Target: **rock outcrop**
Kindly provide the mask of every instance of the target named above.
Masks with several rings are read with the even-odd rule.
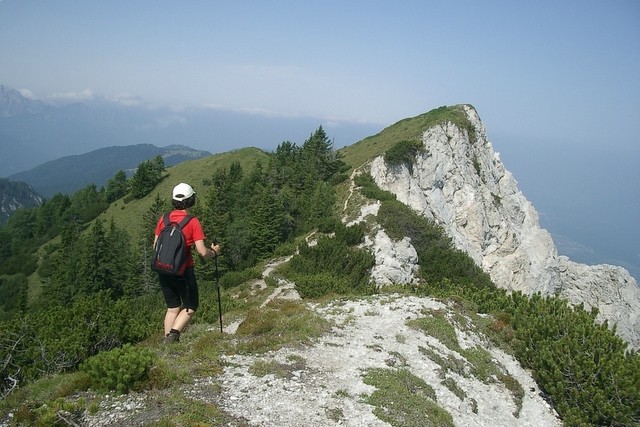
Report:
[[[411,168],[405,165],[389,166],[382,156],[375,158],[370,165],[370,173],[379,187],[393,193],[401,201],[444,228],[457,248],[466,252],[489,274],[496,285],[511,290],[518,290],[528,294],[559,295],[574,304],[583,303],[586,308],[595,307],[599,308],[599,321],[608,320],[610,324],[617,324],[617,333],[636,349],[640,346],[640,290],[635,281],[624,268],[607,265],[590,266],[576,263],[558,254],[550,234],[540,227],[537,211],[518,189],[516,180],[506,169],[487,137],[486,130],[474,108],[468,105],[455,106],[463,111],[470,125],[462,127],[451,122],[444,123],[430,127],[421,135],[425,150],[417,156]]]
[[[41,205],[43,200],[41,196],[31,186],[24,182],[16,181],[11,181],[4,178],[0,178],[0,225],[4,224],[13,213],[19,209],[36,207]]]

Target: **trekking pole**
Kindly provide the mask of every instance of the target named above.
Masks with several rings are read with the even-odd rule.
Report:
[[[216,282],[218,301],[219,316],[220,328],[220,332],[223,333],[222,309],[221,306],[221,294],[219,282],[218,258],[218,256],[217,251],[214,259],[215,263],[215,270]],[[217,241],[214,237],[213,241],[214,245],[217,245]]]

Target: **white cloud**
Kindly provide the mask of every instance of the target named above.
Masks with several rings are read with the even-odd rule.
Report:
[[[33,100],[35,100],[39,99],[33,92],[28,89],[19,89],[19,91],[23,97]]]
[[[223,110],[225,109],[224,105],[215,103],[210,103],[206,104],[203,104],[202,107],[206,109]]]
[[[129,93],[122,93],[111,96],[108,100],[127,106],[139,106],[143,104],[142,98],[136,95]]]
[[[96,98],[91,89],[84,89],[83,91],[77,92],[55,93],[51,95],[51,99],[52,98],[56,100],[77,101],[90,100]]]

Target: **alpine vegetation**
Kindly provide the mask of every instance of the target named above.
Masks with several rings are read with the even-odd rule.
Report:
[[[545,243],[545,233],[535,227],[535,211],[521,196],[486,141],[486,134],[472,106],[442,107],[418,117],[405,120],[338,152],[321,126],[301,145],[285,140],[271,153],[252,148],[218,154],[167,168],[155,162],[148,177],[118,177],[119,198],[110,200],[105,189],[89,186],[69,196],[57,195],[36,208],[17,211],[0,230],[0,315],[1,423],[8,425],[127,425],[420,426],[633,425],[640,422],[640,357],[635,352],[633,308],[626,323],[578,291],[593,284],[569,273],[570,262],[557,258]],[[222,247],[216,270],[211,262],[196,258],[201,302],[199,312],[179,342],[165,347],[159,323],[165,309],[150,262],[156,221],[170,208],[163,196],[179,182],[192,182],[199,196],[191,211]],[[621,274],[606,285],[621,292],[628,291]]]

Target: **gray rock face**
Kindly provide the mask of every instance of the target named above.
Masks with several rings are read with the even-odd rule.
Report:
[[[394,241],[386,234],[384,230],[378,230],[374,238],[372,245],[376,259],[376,264],[371,273],[371,276],[375,283],[383,285],[392,284],[408,284],[412,282],[418,267],[418,256],[416,250],[410,243],[410,239],[406,237],[399,241]]]
[[[486,135],[486,130],[474,108],[463,104],[464,111],[476,133],[470,137],[466,129],[462,129],[451,122],[431,127],[422,136],[425,152],[417,156],[411,172],[407,166],[388,166],[382,156],[374,159],[370,167],[371,175],[380,187],[395,194],[398,199],[444,228],[458,249],[465,251],[489,274],[496,285],[511,290],[518,290],[528,294],[539,292],[545,295],[556,294],[568,299],[573,304],[584,303],[586,307],[598,307],[601,319],[617,324],[618,334],[636,348],[640,346],[640,291],[635,281],[624,268],[605,265],[589,266],[572,262],[565,257],[559,256],[549,233],[540,227],[537,211],[518,189],[516,180],[505,168]]]

